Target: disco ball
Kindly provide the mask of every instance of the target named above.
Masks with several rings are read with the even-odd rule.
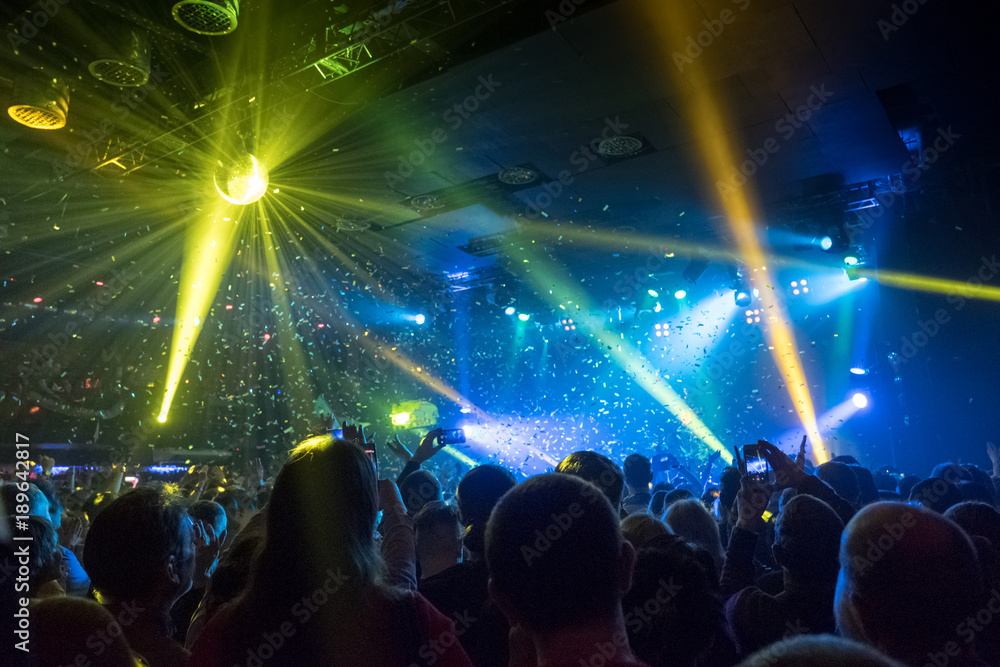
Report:
[[[260,199],[266,192],[268,185],[268,173],[266,167],[251,154],[246,154],[228,164],[222,164],[216,172],[214,177],[216,189],[223,198],[229,202],[238,205],[247,205]]]

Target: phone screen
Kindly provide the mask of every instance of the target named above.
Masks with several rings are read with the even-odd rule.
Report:
[[[458,444],[467,442],[463,429],[446,429],[442,431],[439,441],[442,444]]]
[[[366,449],[365,452],[377,472],[378,468],[377,455],[375,449]]]
[[[332,437],[335,439],[343,439],[343,429],[336,429],[332,431]]]
[[[753,479],[762,480],[766,480],[768,476],[769,468],[767,461],[760,454],[758,445],[754,444],[744,446],[743,453],[744,459],[746,463],[746,474]]]

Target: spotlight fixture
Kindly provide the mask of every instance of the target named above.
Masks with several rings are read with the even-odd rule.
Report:
[[[753,299],[752,295],[748,290],[739,289],[734,292],[735,305],[740,308],[748,308],[752,303]]]
[[[799,281],[791,281],[792,293],[795,295],[806,294],[810,291],[807,280],[805,279]]]
[[[17,80],[13,98],[14,103],[9,106],[8,113],[12,119],[21,124],[34,129],[55,130],[65,127],[67,121],[69,98],[69,88],[54,78],[44,78],[40,72],[33,72],[34,76],[27,75]]]
[[[516,311],[515,307],[513,306],[507,306],[504,311],[505,315],[510,316],[514,315]]]
[[[844,257],[844,264],[848,266],[856,266],[859,262],[858,258],[853,255],[848,255]]]
[[[175,20],[186,29],[199,34],[211,36],[217,36],[231,33],[237,28],[239,9],[239,0],[182,0],[174,5],[172,9],[172,14]]]
[[[391,414],[391,419],[394,426],[403,426],[407,424],[411,418],[411,414],[408,412],[400,412],[398,413]]]
[[[862,392],[856,392],[852,395],[851,400],[854,406],[859,409],[862,409],[868,406],[869,400],[867,396]]]
[[[525,322],[529,320],[531,316],[527,313],[521,313],[517,316],[520,321]]]
[[[225,165],[220,161],[220,166],[215,175],[215,182],[216,188],[220,195],[232,204],[245,205],[258,201],[267,191],[268,181],[268,173],[266,167],[251,154],[245,154],[231,164]]]
[[[654,335],[657,337],[669,336],[669,326],[668,322],[663,324],[654,324]]]
[[[760,309],[747,309],[745,312],[746,320],[747,324],[760,323]]]
[[[407,429],[428,427],[436,424],[439,420],[438,408],[433,404],[423,400],[411,400],[391,405],[390,416],[393,426]]]
[[[421,325],[425,323],[426,319],[426,317],[422,314],[417,314],[414,318],[414,320],[417,325]]]
[[[861,376],[868,375],[870,370],[862,367],[853,367],[850,369],[850,373],[857,376]]]
[[[687,295],[686,291],[682,289],[675,291],[674,296],[676,299],[680,300],[684,299]]]
[[[744,277],[745,271],[743,267],[739,265],[729,266],[729,273],[732,281],[731,286],[734,291],[734,297],[735,305],[740,308],[747,308],[751,306],[753,302],[753,294]]]
[[[829,236],[823,236],[819,241],[820,248],[825,251],[829,251],[833,246],[833,239]]]
[[[649,289],[648,292],[649,296],[653,297],[654,298],[658,298],[659,296],[658,292],[657,291],[653,289]]]
[[[99,80],[112,85],[122,87],[137,87],[147,84],[150,74],[150,41],[147,31],[124,27],[114,31],[122,36],[118,48],[111,47],[111,52],[103,55],[108,56],[92,61],[87,68],[93,76]]]
[[[562,319],[561,324],[566,332],[567,331],[576,330],[576,327],[572,319]]]

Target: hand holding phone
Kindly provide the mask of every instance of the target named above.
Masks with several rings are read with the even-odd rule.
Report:
[[[762,482],[768,481],[770,469],[767,459],[762,454],[758,444],[753,444],[743,446],[743,459],[745,463],[746,476],[753,481]]]

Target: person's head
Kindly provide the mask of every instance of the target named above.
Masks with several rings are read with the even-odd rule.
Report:
[[[929,478],[916,483],[911,490],[908,499],[910,503],[917,503],[940,514],[944,513],[950,507],[963,501],[962,495],[956,486],[941,478]]]
[[[654,539],[637,552],[632,586],[621,602],[629,641],[637,657],[652,665],[676,665],[680,666],[708,664],[706,651],[725,639],[725,620],[712,560],[705,551],[677,536],[665,535]]]
[[[217,494],[213,500],[223,507],[227,515],[227,527],[233,534],[237,533],[255,512],[256,508],[251,497],[243,488],[231,488]]]
[[[492,464],[485,464],[473,468],[463,476],[456,489],[456,502],[458,506],[462,523],[469,528],[464,540],[465,545],[474,556],[480,557],[485,549],[485,535],[487,523],[491,513],[499,499],[517,483],[513,475],[507,468]]]
[[[62,552],[58,545],[58,540],[56,532],[47,519],[39,516],[27,516],[27,531],[31,537],[30,547],[28,551],[28,570],[27,591],[30,596],[35,596],[41,586],[62,576]]]
[[[30,483],[23,489],[18,489],[18,483],[5,483],[0,489],[3,495],[3,503],[8,513],[12,515],[16,514],[49,518],[49,502],[42,491],[35,485]],[[27,509],[23,512],[19,509]]]
[[[661,535],[669,534],[669,530],[660,519],[646,512],[638,512],[630,515],[621,521],[621,529],[624,537],[635,549],[639,549],[650,540]]]
[[[835,460],[831,460],[817,467],[817,477],[833,488],[840,497],[857,506],[859,502],[860,488],[857,477],[853,471],[847,464]]]
[[[512,489],[497,504],[489,521],[486,537],[486,559],[490,575],[489,586],[491,596],[512,625],[520,624],[531,634],[553,634],[591,623],[611,622],[620,617],[620,600],[630,585],[634,555],[632,547],[622,538],[617,511],[597,487],[573,475],[547,474],[528,479]]]
[[[686,488],[676,488],[666,494],[663,503],[663,512],[667,511],[673,504],[679,501],[686,500],[693,498],[693,494]]]
[[[980,484],[976,482],[961,482],[955,486],[964,501],[974,501],[992,505],[994,501],[994,495],[988,490]]]
[[[926,651],[956,638],[956,628],[983,600],[983,578],[975,550],[968,536],[954,523],[938,514],[917,506],[881,501],[865,507],[856,514],[845,529],[840,556],[841,569],[837,587],[835,607],[838,628],[842,635],[870,644],[896,658],[924,662]]]
[[[831,458],[831,461],[841,463],[848,465],[860,465],[859,461],[855,457],[851,455],[839,455]]]
[[[720,493],[719,497],[720,515],[724,517],[728,515],[729,511],[732,506],[741,487],[741,475],[737,467],[729,466],[724,469],[720,477]]]
[[[668,491],[664,490],[658,490],[653,493],[648,508],[649,513],[656,517],[661,517],[664,511],[665,505],[665,501]]]
[[[967,464],[960,467],[968,473],[972,480],[972,483],[978,484],[981,488],[985,490],[989,497],[983,501],[995,505],[997,500],[994,485],[990,475],[976,466],[971,464]]]
[[[228,517],[223,507],[215,501],[201,500],[192,505],[187,511],[194,521],[202,521],[206,527],[211,526],[219,537],[220,542],[224,542],[227,533],[228,523]]]
[[[737,667],[842,667],[847,664],[853,667],[905,667],[902,664],[888,657],[871,647],[845,638],[832,635],[804,635],[779,641],[756,652],[740,663]]]
[[[32,482],[44,495],[48,503],[48,518],[53,527],[58,531],[61,526],[63,504],[59,498],[57,493],[51,482],[47,479],[37,479]]]
[[[919,476],[914,475],[906,475],[899,481],[898,492],[903,499],[908,498],[912,489],[917,483],[921,481]]]
[[[832,581],[836,579],[839,568],[839,548],[844,526],[843,521],[828,504],[810,495],[800,494],[793,497],[784,504],[776,519],[773,549],[775,560],[789,574],[817,581]]]
[[[895,475],[889,472],[884,471],[880,471],[873,474],[873,476],[877,489],[881,491],[889,491],[895,493],[897,492],[899,478]]]
[[[337,575],[358,589],[373,584],[382,567],[374,538],[379,502],[375,469],[364,450],[356,444],[324,435],[307,439],[294,448],[276,478],[267,511],[265,541],[251,580],[250,589],[255,602],[275,609],[275,595],[280,606],[288,599],[316,589],[332,575]]]
[[[194,533],[192,521],[178,497],[171,495],[161,488],[140,487],[108,503],[92,522],[84,545],[83,564],[94,588],[103,596],[122,602],[138,600],[160,600],[171,604],[190,589],[194,568]]]
[[[33,666],[44,667],[85,664],[91,667],[133,667],[137,665],[120,625],[111,613],[98,603],[80,598],[67,596],[42,599],[31,607],[31,619],[30,652]],[[84,656],[87,662],[81,662],[78,656]]]
[[[964,481],[974,481],[971,474],[961,466],[955,463],[948,462],[936,465],[932,470],[930,477],[935,478],[943,479],[954,485]]]
[[[712,557],[717,567],[716,574],[721,573],[721,567],[724,556],[718,524],[714,518],[703,505],[700,501],[693,499],[684,499],[673,503],[668,508],[664,516],[664,521],[673,534],[681,536],[706,550]]]
[[[957,524],[970,536],[980,536],[988,540],[996,551],[1000,551],[1000,511],[991,505],[986,503],[973,501],[967,501],[954,505],[944,512],[944,516]]]
[[[873,475],[870,470],[859,465],[849,465],[849,467],[855,475],[859,488],[859,503],[863,505],[879,501],[878,493],[878,489],[875,483]]]
[[[442,500],[425,503],[414,518],[416,552],[418,560],[424,569],[422,576],[427,576],[443,569],[439,566],[444,563],[453,564],[461,562],[463,550],[462,538],[463,532],[457,507],[445,504]],[[436,571],[428,573],[426,566],[433,564]]]
[[[417,470],[403,479],[400,485],[400,493],[409,514],[414,515],[427,503],[442,500],[442,488],[440,483],[431,472],[424,470]]]
[[[634,493],[641,492],[648,492],[650,484],[653,478],[650,459],[638,453],[635,453],[628,456],[624,462],[623,469],[625,480],[628,485],[630,490]]]
[[[625,481],[622,471],[615,463],[603,455],[590,451],[579,451],[566,456],[557,466],[554,472],[576,476],[597,486],[609,500],[617,512],[621,507]]]

